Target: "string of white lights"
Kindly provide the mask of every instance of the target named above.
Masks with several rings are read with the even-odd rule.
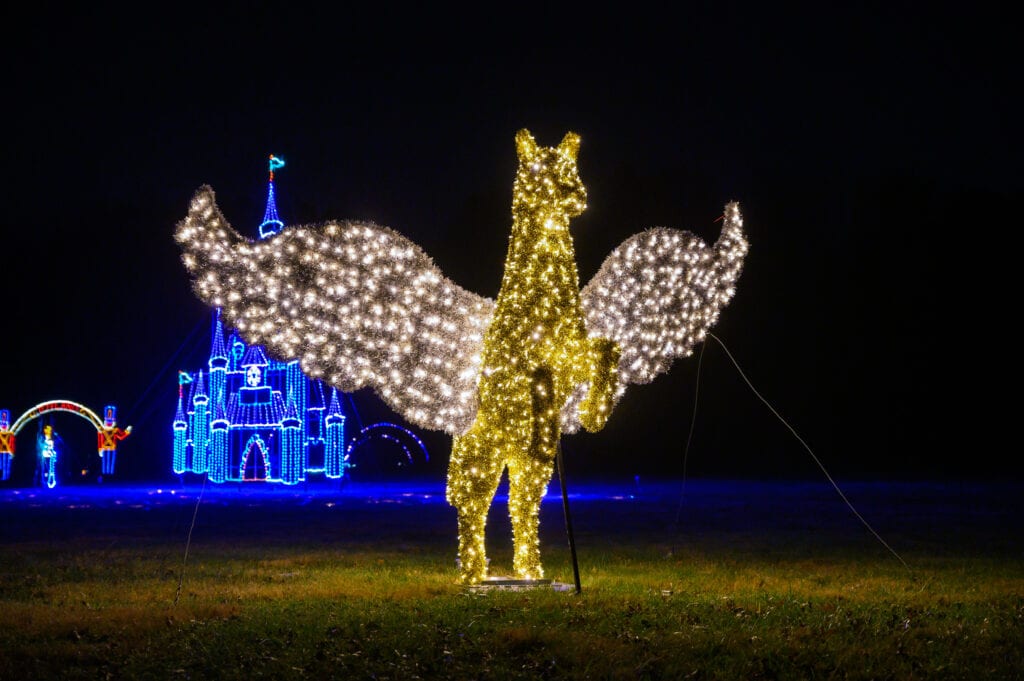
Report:
[[[483,335],[492,318],[494,301],[465,290],[447,278],[417,245],[390,229],[369,223],[346,222],[290,228],[266,241],[251,243],[231,228],[216,206],[212,189],[205,186],[195,194],[187,219],[178,225],[176,236],[184,251],[183,260],[194,277],[196,293],[209,304],[223,307],[225,318],[243,334],[249,344],[263,343],[280,359],[300,358],[303,370],[348,392],[369,385],[394,409],[416,425],[457,435],[465,432],[474,419]],[[621,347],[616,403],[630,384],[646,384],[668,369],[676,358],[690,356],[734,293],[747,249],[738,203],[728,204],[721,238],[711,247],[689,232],[659,227],[631,236],[611,253],[580,295],[589,336],[613,339]],[[579,429],[578,406],[588,389],[579,385],[562,409],[562,431],[572,433]]]
[[[580,293],[588,335],[612,339],[622,349],[618,369],[619,386],[613,398],[616,404],[629,384],[648,384],[659,374],[667,372],[675,359],[692,355],[694,346],[704,340],[709,328],[716,323],[721,309],[732,299],[748,247],[738,202],[725,206],[722,233],[711,248],[690,232],[662,227],[652,228],[628,238],[608,256],[597,273]],[[586,391],[577,389],[562,410],[563,432],[575,432],[579,429],[578,405]]]
[[[479,373],[482,338],[492,313],[494,301],[471,293],[447,279],[419,247],[393,230],[369,223],[344,222],[312,227],[292,227],[266,240],[251,243],[233,230],[217,209],[212,190],[205,186],[196,194],[187,219],[180,224],[175,236],[184,249],[183,261],[195,278],[195,292],[210,305],[222,307],[224,318],[251,344],[263,344],[277,357],[300,360],[303,371],[348,392],[370,385],[388,405],[418,426],[456,434],[469,428],[476,412],[476,383]]]

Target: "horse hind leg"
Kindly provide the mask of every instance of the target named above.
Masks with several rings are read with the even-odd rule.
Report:
[[[514,543],[513,571],[518,579],[541,579],[543,575],[538,534],[540,506],[552,474],[553,466],[551,460],[543,461],[533,457],[517,457],[515,461],[509,463],[509,512],[513,527]]]
[[[541,366],[534,371],[532,390],[532,425],[531,440],[525,453],[517,453],[509,463],[509,512],[513,527],[514,541],[513,569],[517,577],[523,579],[539,579],[543,577],[538,534],[540,505],[551,476],[560,435],[559,418],[554,391],[554,383],[551,369]]]
[[[449,469],[446,497],[449,503],[457,509],[458,517],[460,579],[465,583],[477,583],[487,578],[487,562],[485,550],[485,529],[488,511],[500,479],[502,469],[497,448],[478,432],[476,425],[469,432],[454,439]]]

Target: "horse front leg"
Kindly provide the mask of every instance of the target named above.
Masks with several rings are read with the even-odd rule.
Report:
[[[557,448],[560,431],[558,405],[556,401],[554,376],[551,368],[541,365],[533,371],[531,378],[531,439],[529,445],[529,456],[544,461],[549,461],[554,458]]]
[[[560,434],[558,402],[556,398],[554,377],[551,369],[540,365],[531,375],[531,435],[529,443],[523,443],[525,450],[518,451],[509,459],[509,512],[513,528],[514,544],[513,570],[518,579],[539,579],[543,577],[538,534],[540,505],[551,476]]]
[[[587,395],[581,403],[579,410],[580,422],[588,432],[597,432],[603,428],[610,414],[615,394],[618,387],[617,368],[621,352],[619,345],[610,339],[592,338],[587,340],[587,348],[582,358],[581,374],[590,385]]]

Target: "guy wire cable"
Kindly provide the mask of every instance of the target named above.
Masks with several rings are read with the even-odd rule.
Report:
[[[846,496],[810,447],[800,436],[796,431],[760,393],[756,389],[747,377],[736,360],[721,339],[709,331],[708,335],[719,343],[743,379],[751,390],[788,429],[807,451],[841,498],[851,511],[878,541],[903,564],[907,570],[911,571],[910,567],[906,562],[878,533],[856,509]]]

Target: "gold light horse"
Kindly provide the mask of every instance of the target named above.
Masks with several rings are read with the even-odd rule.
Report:
[[[484,542],[486,515],[506,465],[509,477],[509,510],[514,532],[514,573],[523,580],[543,577],[538,540],[538,512],[550,478],[560,436],[560,410],[579,384],[589,383],[589,393],[580,406],[580,422],[589,432],[600,430],[606,422],[617,386],[616,368],[621,350],[612,340],[587,337],[569,221],[586,209],[586,191],[578,176],[576,161],[581,138],[570,131],[556,148],[539,147],[526,129],[516,135],[519,165],[513,192],[513,225],[504,274],[493,317],[484,337],[477,416],[469,431],[454,439],[448,475],[447,500],[458,509],[460,575],[464,582],[476,583],[488,575]]]

